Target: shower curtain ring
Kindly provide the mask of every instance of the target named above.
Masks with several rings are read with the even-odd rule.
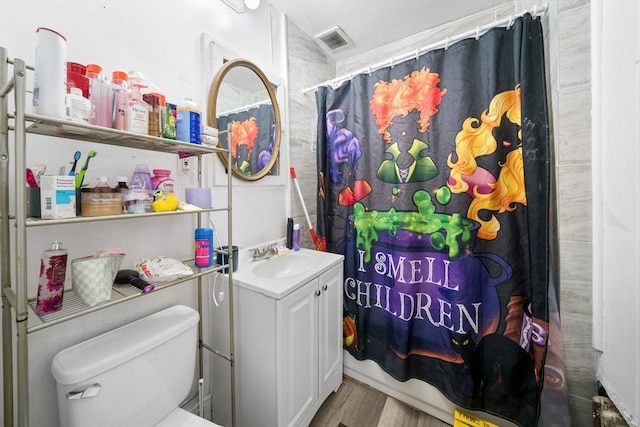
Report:
[[[509,15],[509,19],[507,29],[508,31],[511,28],[512,24],[512,15]]]
[[[420,51],[419,47],[417,50],[416,48],[416,61],[419,57]]]
[[[445,50],[448,50],[449,44],[449,37],[447,37],[445,41]]]
[[[479,28],[477,25],[476,30],[476,40],[479,40]]]

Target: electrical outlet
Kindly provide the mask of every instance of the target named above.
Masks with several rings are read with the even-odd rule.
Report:
[[[190,156],[185,158],[179,159],[179,170],[183,171],[185,173],[189,173],[191,169],[192,163],[191,165],[191,160]]]

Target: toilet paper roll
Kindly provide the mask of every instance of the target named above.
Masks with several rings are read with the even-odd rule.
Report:
[[[185,188],[186,201],[187,203],[206,209],[212,207],[212,189],[208,187],[203,188]]]

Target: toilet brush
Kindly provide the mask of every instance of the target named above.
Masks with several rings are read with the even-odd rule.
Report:
[[[300,187],[297,180],[297,176],[294,167],[290,167],[290,173],[295,184],[300,201],[302,205],[303,209],[308,225],[311,238],[317,250],[322,250],[310,220],[308,212],[302,195]]]

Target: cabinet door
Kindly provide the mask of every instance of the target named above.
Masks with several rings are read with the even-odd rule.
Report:
[[[311,409],[317,400],[318,394],[318,321],[318,279],[314,279],[299,289],[278,302],[278,332],[281,345],[277,346],[279,354],[278,361],[278,426],[284,426],[299,425]]]
[[[319,363],[320,399],[324,399],[341,384],[342,378],[343,353],[342,348],[342,319],[343,307],[342,300],[343,296],[342,285],[342,263],[320,276],[319,281],[319,288],[321,293],[319,299]]]

